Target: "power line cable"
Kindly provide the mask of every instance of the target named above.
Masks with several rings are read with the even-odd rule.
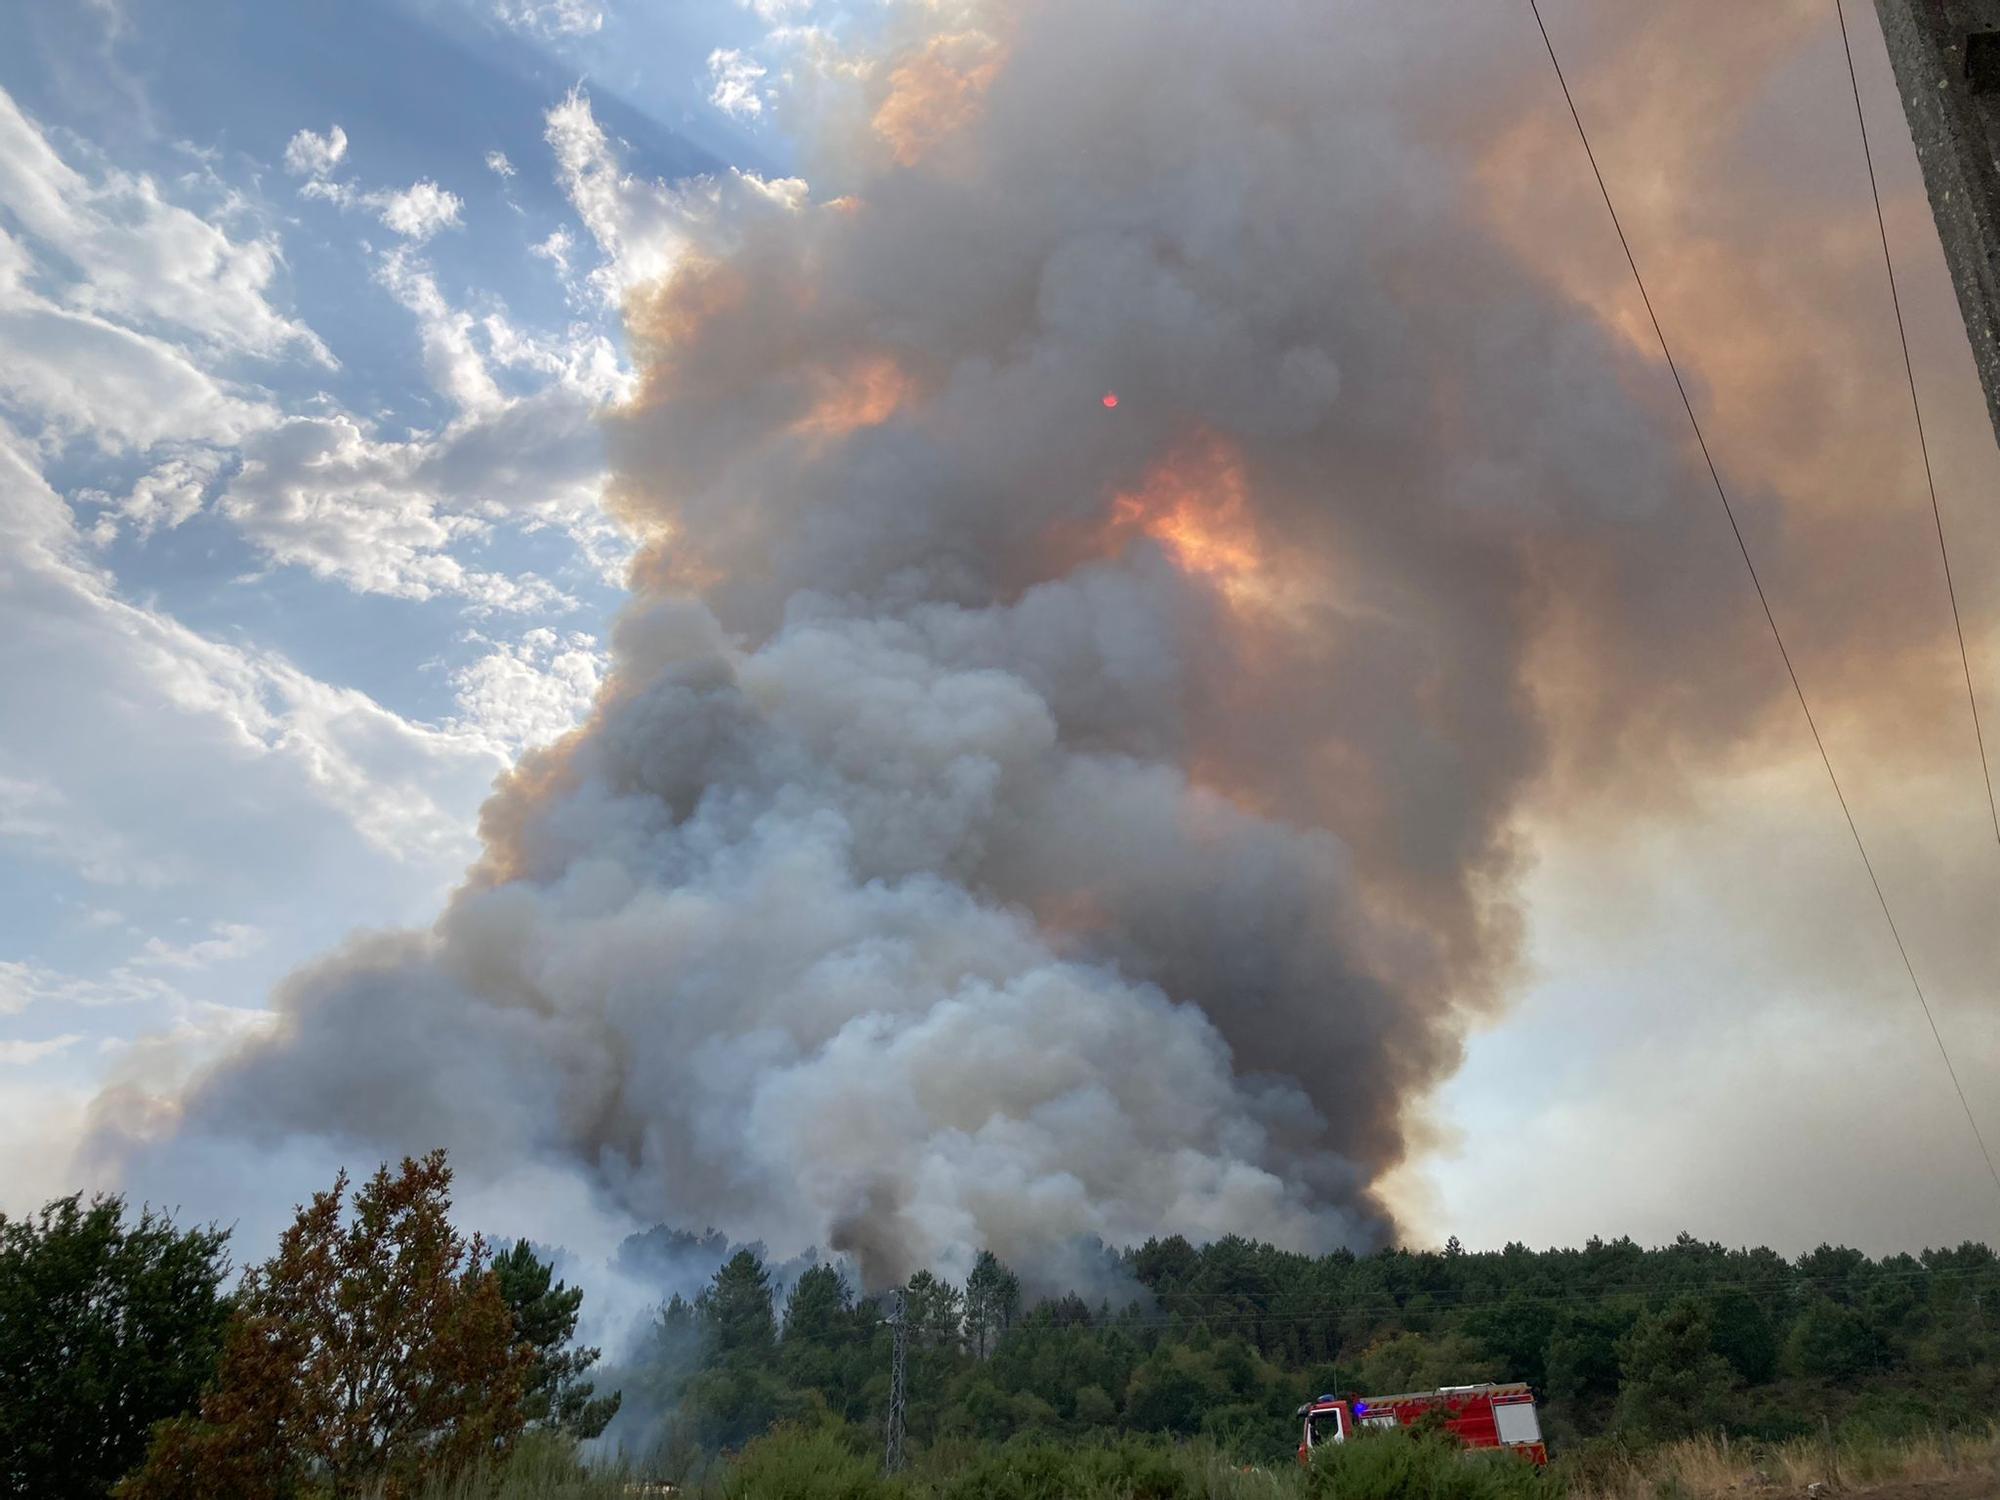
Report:
[[[1676,388],[1688,416],[1709,473],[1824,768],[1914,992],[1996,1192],[2000,1196],[2000,1174],[1972,1110],[1846,798],[1777,622],[1761,579],[1714,460],[1611,197],[1536,0],[1528,1],[1564,98]]]
[[[1996,843],[2000,841],[2000,804],[1996,804],[1994,786],[1969,664],[1969,655],[1956,595],[1954,581],[1913,366],[1879,190],[1842,0],[1834,0],[1888,281],[1925,479],[1931,506],[1957,638],[1963,675]]]

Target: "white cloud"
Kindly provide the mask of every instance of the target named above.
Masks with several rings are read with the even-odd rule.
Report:
[[[422,920],[475,853],[475,812],[514,751],[560,733],[587,704],[601,669],[594,638],[579,632],[509,631],[451,678],[444,722],[418,723],[240,636],[206,634],[121,590],[98,543],[229,524],[271,564],[302,567],[359,592],[453,600],[469,618],[571,610],[575,602],[545,577],[480,566],[472,550],[500,528],[561,530],[606,574],[630,547],[603,516],[604,456],[594,417],[632,378],[597,322],[550,330],[518,326],[496,299],[441,286],[415,246],[465,219],[462,200],[429,177],[393,192],[350,181],[349,139],[339,125],[293,135],[283,161],[299,193],[376,216],[402,239],[372,262],[377,281],[411,316],[428,376],[445,400],[412,427],[408,410],[353,416],[330,397],[297,398],[295,376],[335,362],[282,300],[284,251],[255,197],[233,197],[212,164],[170,181],[117,170],[96,150],[49,135],[0,92],[0,630],[5,759],[0,765],[0,853],[46,910],[49,948],[0,959],[0,1015],[34,1007],[68,1014],[0,1047],[15,1074],[0,1109],[0,1157],[25,1140],[41,1150],[70,1130],[83,1096],[48,1087],[105,1057],[205,1056],[262,1018],[255,1010],[273,977],[352,927]],[[348,600],[333,629],[379,629],[379,616]],[[63,887],[77,880],[117,889],[115,912]],[[164,1023],[165,1038],[116,1049],[115,1036]],[[541,7],[543,25],[566,26],[578,7]],[[65,497],[43,472],[63,448]],[[0,1195],[25,1181],[16,1162],[0,1172]],[[496,150],[487,167],[506,178],[516,167]]]
[[[503,313],[490,313],[479,320],[491,363],[502,368],[531,370],[549,377],[555,388],[595,407],[628,400],[635,386],[634,377],[607,336],[575,326],[558,337],[543,337],[518,330]]]
[[[135,967],[160,967],[188,971],[197,971],[244,956],[262,945],[265,934],[253,925],[239,922],[217,922],[211,925],[209,936],[184,944],[170,943],[156,936],[147,939],[140,954],[133,962]]]
[[[606,262],[591,278],[606,302],[615,303],[626,288],[660,279],[680,258],[688,241],[684,226],[687,208],[682,196],[662,183],[645,181],[625,174],[585,95],[575,91],[548,113],[546,136],[556,156],[559,181]]]
[[[495,149],[488,152],[485,157],[485,164],[490,171],[504,178],[510,178],[516,175],[516,169],[503,151]]]
[[[530,247],[530,254],[550,262],[556,268],[558,275],[567,280],[571,269],[569,256],[574,246],[574,239],[567,227],[558,227],[544,240]]]
[[[195,516],[238,454],[245,462],[217,509],[275,562],[301,565],[360,590],[411,598],[462,597],[480,611],[567,609],[574,601],[545,580],[470,567],[450,553],[506,517],[562,525],[584,539],[594,563],[604,554],[600,444],[589,428],[589,411],[621,391],[622,367],[601,337],[537,342],[490,315],[483,324],[445,300],[428,268],[399,250],[383,256],[377,278],[416,318],[427,372],[460,414],[447,431],[383,443],[345,414],[287,419],[269,399],[219,378],[206,367],[207,346],[178,344],[149,330],[167,314],[222,338],[228,320],[191,311],[188,279],[157,265],[144,273],[103,257],[86,262],[58,239],[50,247],[87,271],[62,306],[29,287],[47,278],[35,249],[0,229],[0,415],[10,406],[50,445],[81,439],[113,451],[167,449],[121,499],[88,489],[77,500],[100,509],[89,537],[101,546],[123,532],[142,538]],[[18,147],[0,166],[0,201],[21,225],[114,248],[120,241],[93,228],[101,194],[64,165],[1,95],[0,140]],[[399,193],[370,193],[314,175],[301,191],[348,206],[367,206],[407,239],[420,241],[461,217],[460,199],[426,179]],[[557,394],[542,402],[502,392],[479,345],[491,340],[506,367],[538,373]],[[304,131],[289,155],[312,171],[339,161],[346,138],[336,127],[323,138]],[[156,200],[149,185],[137,195],[170,239],[218,233]],[[237,345],[272,344],[291,328],[259,300],[263,314],[237,317]],[[266,247],[217,283],[242,295],[276,265],[275,247]],[[145,286],[153,289],[148,328],[127,327],[99,309],[138,306]],[[515,431],[482,428],[522,403]]]
[[[300,196],[327,202],[343,210],[358,209],[372,213],[387,229],[414,243],[421,244],[445,228],[457,227],[462,221],[463,200],[431,179],[420,179],[403,190],[362,190],[352,183],[316,177],[301,185]]]
[[[65,1051],[83,1039],[81,1033],[69,1033],[37,1041],[0,1040],[0,1066],[19,1066],[33,1063]]]
[[[558,181],[600,251],[601,263],[588,278],[606,305],[617,305],[629,289],[658,282],[679,263],[697,226],[707,233],[711,247],[728,242],[719,210],[727,206],[736,220],[749,223],[757,212],[798,212],[809,203],[808,185],[798,178],[767,180],[739,171],[674,186],[625,173],[612,142],[594,116],[588,97],[575,90],[547,114],[546,136],[556,156]]]
[[[127,966],[119,966],[102,978],[81,976],[30,963],[0,959],[0,1015],[18,1014],[34,1006],[89,1009],[154,1003],[178,997],[172,986],[155,977],[137,973]]]
[[[270,359],[292,351],[329,367],[333,359],[310,329],[274,309],[265,294],[282,260],[274,239],[237,240],[193,212],[167,202],[151,178],[107,170],[92,180],[68,165],[8,95],[0,91],[0,206],[13,231],[0,230],[0,405],[17,411],[45,445],[85,440],[107,450],[143,449],[165,441],[227,444],[275,419],[267,399],[211,372],[214,357],[243,354]],[[156,524],[164,523],[179,501],[163,493],[138,503]]]
[[[233,352],[276,354],[290,346],[332,363],[311,331],[275,312],[262,293],[281,261],[275,240],[237,241],[163,198],[151,180],[107,170],[94,182],[68,166],[7,96],[0,97],[0,305],[0,409],[49,448],[81,439],[107,451],[152,453],[153,463],[122,498],[86,489],[76,499],[99,510],[88,536],[98,544],[175,528],[199,512],[239,454],[246,461],[217,508],[269,556],[363,590],[411,598],[464,597],[477,611],[567,609],[573,601],[544,579],[472,568],[450,553],[505,518],[564,526],[583,540],[594,563],[605,555],[600,444],[589,428],[589,411],[623,391],[624,371],[605,339],[579,334],[537,341],[492,314],[481,320],[447,302],[428,267],[399,249],[383,256],[376,277],[416,318],[427,373],[459,414],[446,430],[385,443],[344,413],[289,419],[270,396],[217,375],[213,357]],[[337,124],[323,135],[301,130],[286,148],[287,167],[308,177],[301,193],[373,212],[408,242],[419,243],[462,219],[462,200],[427,178],[399,192],[367,191],[325,176],[345,159],[348,138]],[[502,367],[540,376],[549,398],[507,393],[494,378],[483,343]],[[517,426],[504,433],[491,426],[510,411]]]
[[[288,142],[284,155],[285,170],[293,175],[320,178],[327,177],[346,155],[348,139],[343,129],[336,122],[324,136],[307,129],[300,129]]]
[[[437,481],[441,464],[451,453],[449,440],[386,441],[370,438],[351,417],[296,417],[246,443],[244,464],[218,502],[218,509],[275,562],[300,566],[360,591],[414,599],[461,596],[487,609],[519,611],[564,608],[569,602],[560,590],[531,574],[512,576],[470,568],[447,552],[452,543],[483,534],[487,525],[475,516],[445,509],[461,497]]]
[[[494,381],[474,341],[475,321],[470,315],[449,305],[427,265],[398,250],[384,256],[376,277],[416,318],[423,348],[425,367],[435,389],[449,397],[461,412],[470,414],[495,411],[507,401]]]
[[[747,120],[763,114],[764,102],[758,90],[758,84],[767,71],[761,64],[738,49],[716,48],[707,59],[712,82],[709,100],[715,107],[736,118]]]
[[[0,661],[0,700],[8,704],[9,777],[37,789],[25,802],[29,820],[57,807],[89,810],[86,824],[118,829],[120,842],[102,856],[110,868],[158,866],[170,854],[177,876],[191,878],[278,858],[283,839],[273,844],[272,809],[310,820],[312,808],[394,862],[454,867],[471,844],[464,816],[500,763],[488,746],[404,720],[362,693],[316,680],[275,653],[211,640],[166,615],[119,598],[108,576],[90,562],[69,510],[42,478],[19,440],[0,425],[0,634],[12,647]],[[309,852],[291,846],[280,863],[294,864]]]
[[[75,497],[81,502],[105,507],[105,513],[91,530],[92,540],[102,544],[117,535],[119,519],[127,522],[134,533],[143,538],[156,530],[177,528],[199,512],[207,491],[224,465],[224,455],[216,449],[196,449],[168,456],[134,483],[133,487],[121,500],[99,491],[85,491]]]
[[[298,348],[324,363],[332,363],[316,336],[302,324],[275,311],[265,296],[282,258],[274,239],[233,240],[215,224],[165,200],[151,177],[109,170],[94,182],[66,164],[10,96],[0,90],[0,200],[22,235],[0,257],[0,298],[8,309],[52,311],[114,323],[135,335],[177,332],[213,349],[267,357]],[[31,271],[42,290],[27,290]]]
[[[600,687],[607,658],[590,634],[537,628],[511,643],[490,643],[495,649],[451,675],[460,714],[451,722],[454,729],[486,739],[513,759],[527,748],[552,742],[581,722]]]
[[[167,884],[177,874],[173,860],[144,856],[116,831],[103,825],[89,810],[77,807],[50,781],[0,774],[0,844],[12,844],[14,852],[67,867],[92,884],[157,887]]]
[[[161,340],[84,313],[70,312],[33,297],[10,302],[0,293],[0,401],[31,416],[45,443],[87,439],[108,450],[144,449],[166,441],[231,443],[275,419],[269,405],[208,374],[182,351]]]
[[[575,607],[565,593],[533,574],[508,575],[468,568],[450,550],[501,523],[562,527],[603,574],[614,575],[629,553],[629,543],[611,527],[601,508],[605,465],[595,414],[628,394],[631,376],[606,337],[581,327],[551,339],[523,333],[500,311],[475,317],[446,298],[428,264],[404,248],[383,255],[376,278],[414,315],[431,384],[458,412],[442,429],[397,440],[380,438],[348,413],[292,418],[244,441],[243,462],[217,502],[217,509],[273,560],[302,566],[363,592],[422,599],[459,595],[482,611],[548,611]],[[540,388],[520,396],[503,389],[495,369],[540,376]]]
[[[200,509],[204,493],[222,467],[222,456],[212,449],[171,457],[141,478],[119,506],[119,510],[143,535],[157,527],[173,528],[183,523]]]
[[[495,15],[504,23],[518,30],[546,38],[588,35],[601,31],[605,18],[604,9],[594,0],[496,0]]]
[[[313,178],[299,189],[301,196],[328,202],[343,210],[359,208],[372,213],[387,229],[419,245],[444,229],[460,225],[463,200],[430,179],[422,179],[399,191],[383,190],[363,191],[351,183]]]
[[[196,913],[189,929],[163,928],[118,959],[119,914],[83,909],[78,919],[107,958],[88,970],[25,956],[0,959],[0,1014],[56,1015],[63,1039],[0,1042],[0,1062],[13,1067],[0,1097],[0,1199],[11,1208],[92,1179],[70,1152],[89,1119],[90,1077],[109,1066],[114,1086],[92,1108],[115,1111],[202,1065],[271,1018],[256,1007],[272,975],[353,925],[403,923],[424,914],[466,866],[473,813],[504,760],[489,736],[413,725],[359,693],[312,679],[273,653],[210,640],[156,611],[122,600],[82,546],[71,515],[35,470],[28,447],[0,423],[0,639],[0,702],[6,703],[8,767],[0,791],[0,825],[48,846],[39,852],[121,880],[150,865],[173,871],[172,901]],[[141,907],[160,897],[133,890]]]
[[[389,194],[379,203],[379,216],[383,224],[398,234],[420,243],[428,239],[444,228],[457,226],[461,221],[462,199],[428,179],[422,179],[401,192]]]
[[[573,609],[574,600],[535,574],[509,575],[471,568],[451,554],[456,545],[482,538],[498,523],[559,526],[573,537],[599,572],[613,575],[630,551],[602,513],[604,459],[594,414],[629,394],[631,376],[607,337],[581,324],[550,338],[522,331],[499,309],[476,316],[444,295],[432,266],[408,245],[381,254],[375,278],[415,319],[427,376],[457,414],[440,429],[387,440],[347,412],[291,417],[243,439],[241,465],[222,491],[215,509],[274,561],[302,566],[360,591],[420,599],[462,596],[481,612]]]

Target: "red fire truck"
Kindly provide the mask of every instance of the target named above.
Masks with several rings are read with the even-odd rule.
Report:
[[[1541,1434],[1533,1395],[1526,1383],[1484,1384],[1443,1387],[1429,1391],[1370,1397],[1323,1395],[1297,1409],[1304,1428],[1298,1454],[1301,1464],[1310,1463],[1313,1448],[1346,1441],[1354,1435],[1374,1430],[1412,1427],[1428,1417],[1469,1449],[1506,1449],[1543,1466],[1547,1461],[1547,1450]]]

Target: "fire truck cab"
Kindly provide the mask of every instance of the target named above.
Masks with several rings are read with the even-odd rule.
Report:
[[[1507,1449],[1541,1466],[1548,1459],[1532,1392],[1525,1383],[1487,1384],[1442,1387],[1432,1391],[1366,1397],[1326,1394],[1298,1408],[1303,1433],[1297,1455],[1302,1464],[1310,1463],[1314,1447],[1341,1443],[1364,1431],[1414,1426],[1434,1413],[1443,1430],[1469,1449]]]

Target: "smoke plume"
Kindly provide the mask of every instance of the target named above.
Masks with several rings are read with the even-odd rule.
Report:
[[[1074,1238],[1242,1232],[1299,1248],[1376,1245],[1395,1233],[1375,1185],[1405,1155],[1412,1114],[1516,975],[1516,812],[1562,752],[1614,760],[1623,735],[1708,741],[1753,718],[1772,691],[1725,536],[1686,510],[1699,488],[1657,368],[1481,226],[1474,172],[1485,142],[1547,85],[1515,17],[1456,5],[1096,1],[910,4],[865,42],[802,33],[786,101],[804,181],[731,178],[694,191],[626,306],[642,391],[610,421],[618,518],[643,540],[607,683],[587,725],[516,768],[483,813],[484,856],[432,930],[360,938],[283,987],[279,1024],[184,1095],[154,1152],[315,1139],[355,1153],[446,1145],[472,1182],[535,1163],[637,1223],[711,1224],[784,1254],[814,1243],[852,1254],[873,1281],[989,1247],[1019,1261]]]

